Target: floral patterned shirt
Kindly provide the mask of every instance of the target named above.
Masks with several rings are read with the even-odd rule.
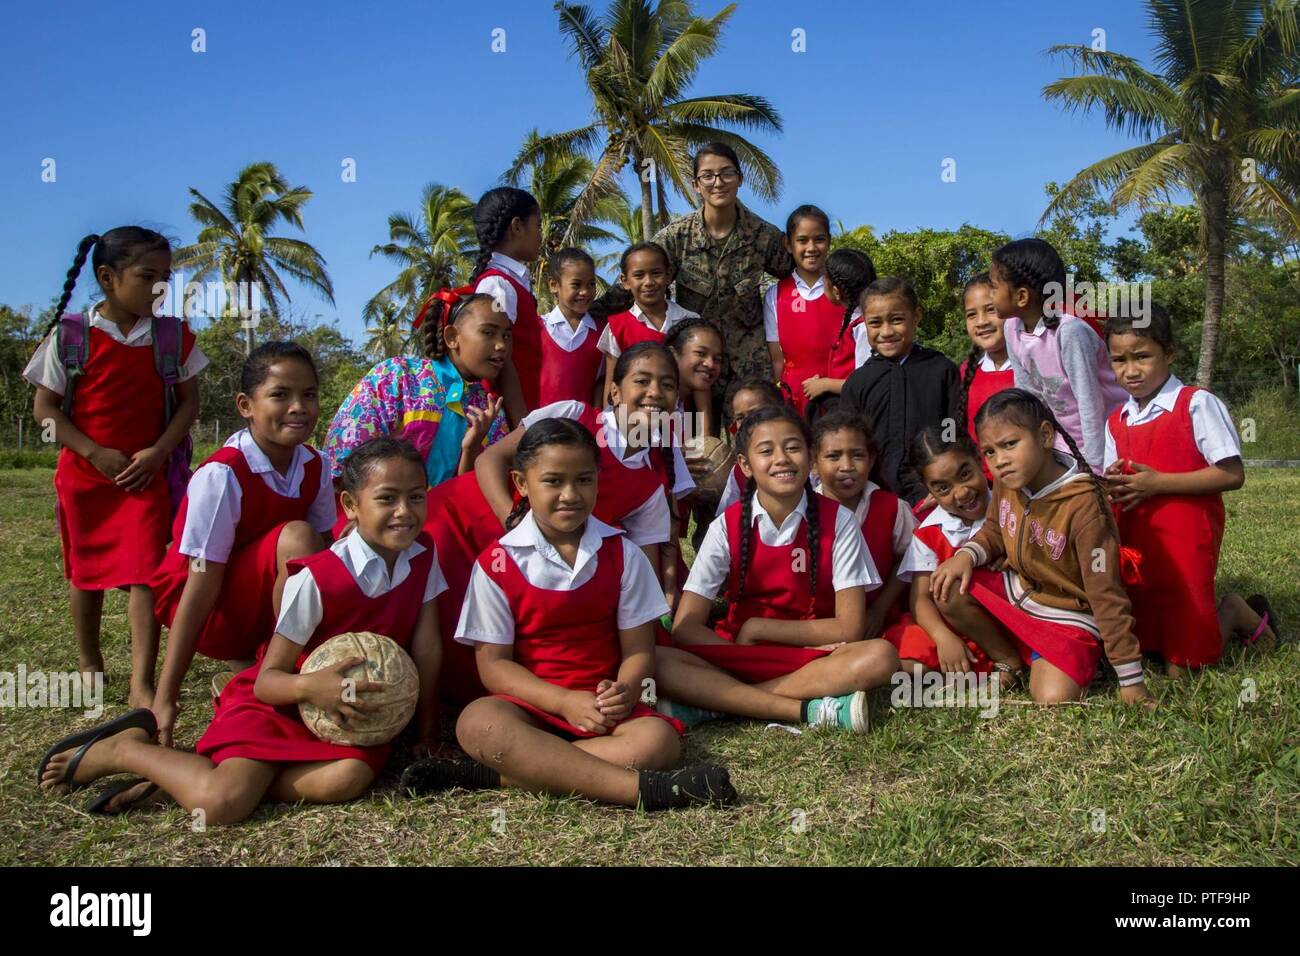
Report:
[[[447,356],[438,360],[412,356],[400,356],[382,361],[363,376],[340,407],[329,427],[322,451],[334,479],[341,477],[343,460],[368,439],[382,434],[409,440],[425,459],[429,487],[455,476],[467,424],[463,408],[485,408],[492,397],[480,382],[466,382]],[[509,431],[505,415],[501,412],[489,427],[483,446],[495,443]]]

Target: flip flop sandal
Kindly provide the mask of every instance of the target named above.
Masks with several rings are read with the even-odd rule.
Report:
[[[1261,617],[1260,623],[1250,637],[1242,639],[1242,645],[1251,646],[1258,642],[1266,627],[1271,628],[1278,643],[1282,640],[1280,631],[1281,623],[1266,596],[1259,593],[1246,598],[1245,603]]]
[[[142,778],[136,778],[117,782],[103,790],[87,803],[86,807],[87,813],[102,815],[117,815],[128,812],[136,805],[146,800],[158,791],[158,786]],[[138,797],[129,804],[113,809],[109,809],[109,805],[114,798],[143,783],[149,783],[148,788]]]
[[[84,788],[87,784],[74,782],[75,773],[86,753],[94,743],[129,729],[145,729],[151,738],[156,736],[158,730],[155,716],[150,709],[137,708],[105,723],[78,732],[61,739],[45,752],[38,765],[37,780],[38,786],[52,758],[75,747],[79,748],[70,760],[60,783],[67,785],[71,792]]]
[[[993,668],[995,673],[1011,675],[1006,679],[999,677],[998,692],[1002,693],[1015,690],[1021,687],[1027,671],[1023,666],[1017,667],[1001,662],[994,662]]]

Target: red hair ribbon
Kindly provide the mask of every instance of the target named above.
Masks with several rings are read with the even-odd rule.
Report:
[[[459,300],[474,293],[474,286],[467,285],[456,289],[440,289],[431,294],[426,300],[412,323],[412,330],[419,329],[423,323],[427,311],[435,301],[442,301],[445,305],[445,312],[449,313]]]

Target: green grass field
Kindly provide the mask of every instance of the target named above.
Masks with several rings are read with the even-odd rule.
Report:
[[[700,809],[650,815],[578,801],[493,792],[455,793],[412,801],[397,793],[392,769],[363,800],[330,807],[265,806],[243,825],[196,832],[181,809],[151,810],[112,819],[90,817],[83,808],[89,792],[47,799],[35,787],[35,765],[46,745],[87,723],[80,710],[0,709],[0,865],[459,864],[968,864],[1271,865],[1300,863],[1300,647],[1289,642],[1269,656],[1230,651],[1222,666],[1180,685],[1152,678],[1161,707],[1153,714],[1120,707],[1113,683],[1101,683],[1082,705],[1039,709],[1022,694],[1007,695],[997,715],[985,720],[974,709],[904,710],[868,737],[821,732],[798,735],[734,720],[704,725],[688,738],[686,757],[727,763],[744,803],[727,811]],[[76,667],[55,527],[50,469],[0,470],[0,559],[0,669],[61,671]],[[1245,489],[1228,497],[1228,527],[1220,573],[1221,589],[1268,592],[1291,632],[1300,616],[1296,566],[1300,545],[1300,472],[1252,470]],[[124,594],[113,594],[105,605],[104,648],[110,675],[106,705],[110,715],[124,708],[128,662]],[[198,658],[188,680],[178,740],[189,746],[210,718],[207,682],[221,665]]]

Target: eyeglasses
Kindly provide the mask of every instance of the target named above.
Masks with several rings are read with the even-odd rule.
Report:
[[[732,167],[728,167],[716,173],[711,170],[703,172],[696,177],[696,182],[702,185],[709,186],[720,180],[726,186],[739,180],[741,176],[741,172]]]

